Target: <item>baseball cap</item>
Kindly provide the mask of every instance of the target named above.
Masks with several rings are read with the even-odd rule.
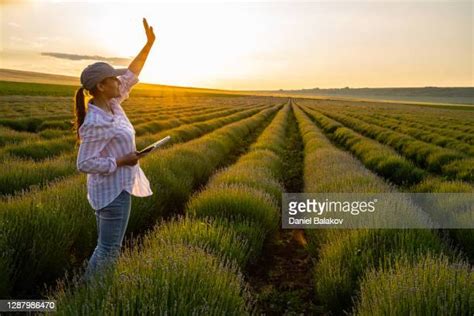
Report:
[[[104,79],[108,77],[119,76],[123,75],[127,72],[128,68],[117,69],[113,67],[109,64],[105,62],[98,62],[89,65],[82,71],[80,79],[82,85],[85,89],[90,90],[98,83]]]

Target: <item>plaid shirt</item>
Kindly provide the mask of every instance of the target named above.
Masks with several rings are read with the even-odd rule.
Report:
[[[139,165],[117,167],[116,159],[136,150],[135,137],[135,131],[120,103],[128,98],[132,86],[140,80],[132,71],[128,70],[124,75],[117,77],[120,81],[120,96],[109,100],[114,114],[107,113],[100,108],[90,103],[83,123],[79,130],[79,135],[81,140],[77,160],[77,169],[82,172],[87,173],[88,200],[94,210],[99,210],[112,202],[124,189],[134,196],[145,197],[153,194],[148,180]]]

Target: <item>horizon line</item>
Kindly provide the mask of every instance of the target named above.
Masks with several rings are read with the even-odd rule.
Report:
[[[257,91],[267,92],[290,91],[317,90],[332,90],[336,89],[340,90],[347,89],[399,89],[422,88],[474,88],[474,86],[434,86],[430,85],[422,86],[395,86],[373,87],[366,87],[368,86],[360,87],[348,86],[342,87],[320,88],[318,87],[293,89],[283,88],[274,88],[273,90],[265,89],[249,89],[243,90],[223,88],[205,87],[187,86],[183,86],[151,82],[145,82],[141,81],[138,83],[146,84],[164,86],[173,87],[202,89],[215,90],[244,92],[248,91],[252,92]],[[23,70],[21,69],[4,68],[0,68],[0,70],[13,71],[24,72],[28,73],[41,74],[53,76],[58,76],[67,77],[73,80],[80,81],[79,76],[66,75],[62,74]],[[63,84],[66,85],[71,85],[69,84]]]

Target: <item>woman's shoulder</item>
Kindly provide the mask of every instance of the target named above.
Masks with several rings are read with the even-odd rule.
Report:
[[[113,124],[113,120],[103,116],[93,110],[89,110],[86,114],[84,119],[84,123],[82,123],[88,127],[108,126],[112,126]]]
[[[83,123],[79,129],[79,131],[90,131],[103,129],[112,128],[113,126],[113,124],[109,122],[106,122],[102,120],[98,120],[88,119],[90,120],[85,119]]]
[[[92,141],[93,140],[106,139],[114,136],[115,135],[113,122],[108,121],[101,117],[88,113],[85,118],[83,123],[79,129],[79,134],[80,138],[84,140],[87,139]]]

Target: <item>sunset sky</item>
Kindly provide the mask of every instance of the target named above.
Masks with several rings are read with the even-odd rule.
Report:
[[[1,35],[0,68],[15,69],[78,76],[85,66],[99,60],[107,61],[116,67],[125,67],[147,41],[141,19],[146,16],[157,37],[140,77],[140,81],[161,84],[230,89],[280,89],[365,87],[474,86],[473,44],[473,1],[392,1],[234,2],[211,2],[111,1],[1,1]]]

